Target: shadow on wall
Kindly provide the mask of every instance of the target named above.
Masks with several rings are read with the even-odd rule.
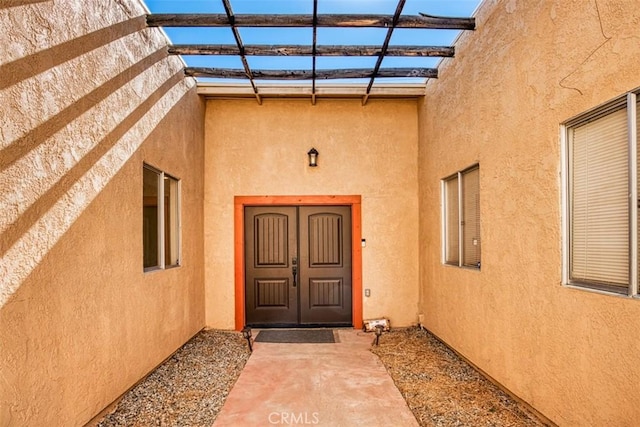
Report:
[[[0,72],[3,78],[0,82],[0,91],[7,88],[33,76],[60,65],[67,61],[81,56],[91,51],[125,36],[143,30],[146,26],[145,16],[141,16],[113,25],[60,44],[53,47],[0,66]]]
[[[96,88],[51,118],[32,129],[23,136],[17,139],[9,145],[0,149],[0,173],[24,155],[35,148],[38,144],[54,135],[58,131],[89,110],[98,103],[125,85],[129,81],[166,56],[166,52],[164,48],[128,68],[100,86]],[[113,41],[113,38],[96,37],[91,45],[82,44],[81,48],[73,49],[77,54],[71,55],[63,50],[59,52],[62,45],[72,50],[69,42],[7,64],[0,66],[0,75],[6,73],[9,77],[0,82],[0,91],[19,82],[56,66],[60,64]],[[59,59],[61,57],[66,57],[65,61],[56,60],[56,64],[51,64],[49,68],[40,69],[55,58]],[[138,25],[137,18],[127,22]],[[105,28],[92,34],[105,33]],[[117,30],[117,28],[109,27],[109,29]],[[84,36],[85,41],[88,36]]]
[[[25,279],[101,190],[120,169],[167,113],[190,89],[189,85],[179,85],[184,79],[182,68],[163,65],[162,60],[168,57],[164,46],[95,87],[87,85],[88,92],[49,118],[34,126],[12,141],[3,141],[0,147],[0,202],[4,211],[0,223],[0,307],[4,305]],[[33,78],[44,72],[146,28],[145,16],[139,16],[96,31],[0,66],[0,92]],[[65,91],[65,81],[56,81],[54,86],[56,91]],[[10,1],[9,6],[35,2]],[[58,134],[75,126],[70,135]],[[121,99],[121,105],[114,103],[118,95]],[[19,112],[12,115],[19,121]],[[0,9],[7,8],[4,2]]]
[[[3,0],[3,1],[0,5],[0,9],[4,9],[14,7],[37,3],[42,3],[50,1],[54,1],[52,0]]]

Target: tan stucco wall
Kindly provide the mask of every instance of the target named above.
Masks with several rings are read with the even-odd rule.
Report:
[[[205,255],[206,321],[209,327],[234,328],[234,307],[233,210],[234,196],[267,195],[362,195],[362,234],[368,244],[363,250],[363,288],[371,288],[371,297],[362,299],[364,318],[386,316],[397,326],[415,323],[417,319],[418,242],[417,177],[417,105],[415,100],[370,101],[364,108],[359,100],[320,100],[314,107],[309,100],[265,100],[262,106],[254,100],[212,100],[207,102],[205,133]],[[307,167],[307,151],[313,146],[320,152],[318,168]]]
[[[584,111],[640,86],[640,31],[640,3],[631,0],[597,1],[572,0],[504,1],[485,1],[477,15],[477,31],[463,35],[456,47],[456,58],[443,64],[438,81],[430,80],[420,112],[420,273],[420,305],[427,327],[498,381],[560,425],[635,425],[640,417],[640,406],[633,403],[640,394],[640,365],[636,359],[640,349],[640,301],[566,288],[561,285],[561,180],[560,123]],[[480,166],[482,268],[480,272],[441,265],[441,244],[440,179],[477,162]]]
[[[197,97],[193,81],[184,79],[180,60],[166,57],[164,37],[156,29],[145,29],[142,5],[135,1],[102,1],[58,0],[12,7],[0,4],[0,109],[0,209],[0,426],[68,426],[84,424],[169,355],[204,326],[203,265],[203,102]],[[182,180],[182,233],[183,267],[143,274],[142,233],[142,166],[145,161]]]

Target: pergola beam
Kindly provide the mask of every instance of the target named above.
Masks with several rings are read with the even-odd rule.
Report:
[[[372,73],[372,76],[368,85],[365,96],[363,98],[363,105],[365,105],[368,99],[370,92],[381,65],[388,48],[392,34],[397,25],[402,12],[402,10],[407,0],[399,0],[393,18],[391,26],[388,28],[386,37],[381,48],[381,53],[378,57]]]
[[[310,56],[314,55],[313,46],[307,45],[244,45],[244,54],[248,56]],[[440,46],[399,45],[388,47],[385,56],[404,57],[453,57],[455,52],[454,47]],[[190,55],[241,55],[237,45],[227,44],[177,44],[168,47],[169,54]],[[379,56],[382,52],[382,47],[378,45],[324,45],[315,47],[315,56]]]
[[[390,45],[394,29],[428,29],[475,30],[476,24],[475,18],[434,16],[421,13],[414,15],[401,15],[406,0],[399,0],[394,15],[354,14],[318,14],[318,0],[313,0],[313,14],[234,14],[229,0],[222,0],[226,14],[202,14],[150,14],[146,16],[148,27],[214,27],[231,28],[236,44],[180,44],[168,46],[168,53],[174,55],[219,55],[240,57],[242,68],[185,67],[185,75],[193,77],[248,80],[256,100],[261,103],[261,94],[256,84],[256,80],[296,80],[310,82],[309,87],[312,103],[316,104],[317,80],[348,79],[365,79],[369,81],[363,96],[363,106],[374,91],[374,83],[378,78],[415,79],[438,78],[437,68],[415,67],[382,68],[384,57],[454,57],[455,47],[449,46]],[[239,32],[243,28],[310,28],[312,37],[311,44],[264,44],[244,45]],[[385,30],[386,36],[382,45],[318,45],[318,28],[379,28]],[[278,57],[312,57],[310,69],[278,70],[273,69],[252,70],[248,61],[249,56]],[[317,69],[317,57],[375,57],[375,65],[371,68],[336,69]]]
[[[318,0],[313,0],[313,13],[312,34],[313,32],[312,41],[312,100],[312,105],[316,105],[316,78],[317,56],[317,36]]]
[[[227,20],[231,27],[236,43],[239,52],[240,58],[244,68],[244,72],[245,76],[249,79],[258,103],[261,104],[262,102],[260,95],[256,86],[253,79],[252,72],[250,68],[247,60],[244,53],[244,46],[239,32],[235,24],[235,16],[230,4],[229,0],[222,0],[223,5],[225,9]]]
[[[225,14],[149,14],[147,18],[147,25],[154,27],[160,26],[167,27],[229,27],[229,17]],[[233,25],[237,27],[313,27],[314,22],[313,15],[304,15],[294,14],[290,15],[274,14],[243,14],[235,15]],[[405,15],[398,18],[395,28],[446,29],[463,30],[475,30],[475,18],[443,17],[427,15]],[[316,27],[355,27],[390,28],[394,22],[394,15],[337,14],[322,14],[317,16]]]
[[[251,70],[251,77],[255,80],[312,80],[314,77],[314,72],[310,70]],[[250,78],[243,69],[214,68],[200,67],[188,67],[184,69],[186,75],[194,77],[224,78],[235,79],[245,79]],[[438,70],[433,68],[381,68],[374,76],[378,78],[437,78]],[[315,78],[324,80],[335,79],[368,78],[374,77],[373,69],[368,68],[363,69],[344,69],[316,70],[315,73]]]

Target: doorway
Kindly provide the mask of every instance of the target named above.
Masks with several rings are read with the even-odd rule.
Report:
[[[352,326],[352,261],[351,206],[247,206],[244,210],[245,306],[246,324],[250,326]]]

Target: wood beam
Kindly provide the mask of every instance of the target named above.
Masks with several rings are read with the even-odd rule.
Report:
[[[252,78],[266,80],[308,80],[313,79],[313,72],[310,70],[252,70]],[[201,77],[243,79],[249,78],[244,70],[240,69],[214,68],[200,67],[188,67],[184,69],[186,75],[194,77]],[[437,78],[438,70],[433,68],[384,68],[379,69],[375,77],[416,78]],[[323,80],[336,79],[365,78],[373,77],[373,69],[367,68],[365,69],[346,69],[316,70],[314,78]]]
[[[230,23],[227,14],[149,14],[147,18],[147,25],[154,27],[162,26],[167,27],[228,27]],[[233,25],[237,27],[313,27],[313,15],[306,15],[294,14],[290,15],[278,14],[243,14],[234,16]],[[475,30],[475,18],[443,17],[427,15],[401,15],[394,27],[399,28],[446,29]],[[388,28],[393,25],[394,15],[342,14],[325,14],[317,16],[317,27],[361,27]]]
[[[316,105],[316,76],[317,54],[317,22],[318,12],[317,14],[318,6],[318,0],[313,0],[313,27],[312,31],[313,35],[312,40],[312,100],[312,105]]]
[[[259,93],[254,81],[250,67],[244,53],[244,46],[239,32],[236,26],[234,25],[235,21],[235,16],[230,5],[229,0],[222,0],[225,11],[227,16],[227,20],[231,26],[232,31],[234,36],[241,60],[244,68],[244,72],[245,76],[249,79],[258,103],[262,105],[262,101]]]
[[[393,32],[396,27],[406,0],[399,0],[393,17],[392,24],[388,30],[387,29],[387,34],[381,49],[381,53],[378,57],[369,83],[367,87],[366,93],[363,99],[363,105],[365,105],[369,96],[370,91],[376,77],[380,68],[382,62],[387,51],[390,41]]]
[[[244,54],[248,56],[313,56],[313,46],[305,45],[244,45]],[[169,46],[168,54],[193,55],[241,55],[237,45],[225,44],[178,44]],[[388,47],[385,56],[420,57],[453,57],[455,53],[454,47],[440,46],[399,45]],[[379,56],[382,50],[381,46],[377,45],[316,45],[315,56]]]

